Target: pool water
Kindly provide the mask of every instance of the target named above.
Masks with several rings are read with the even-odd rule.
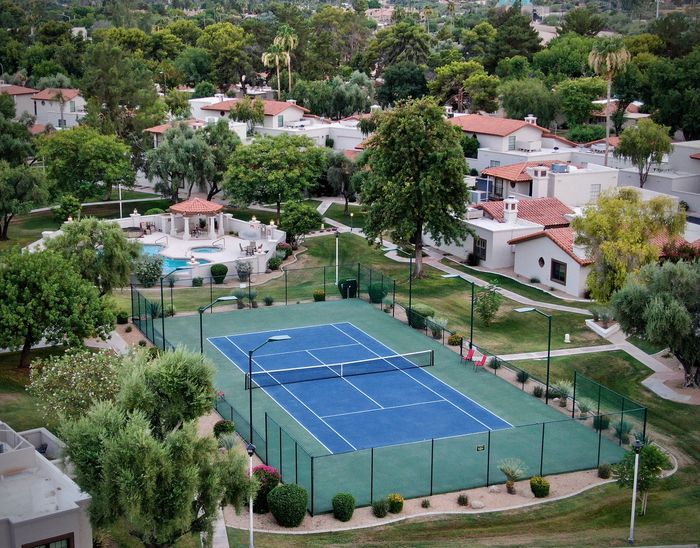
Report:
[[[187,258],[172,258],[163,256],[163,271],[165,272],[173,270],[177,268],[190,267],[192,266]],[[162,246],[153,244],[142,244],[142,250],[143,254],[152,255],[156,255],[161,254]],[[211,262],[203,259],[197,259],[198,264],[206,264]]]
[[[204,246],[202,247],[195,247],[191,248],[191,251],[198,253],[205,253],[203,254],[212,253],[217,253],[222,251],[222,249],[218,247],[208,246],[210,247]]]

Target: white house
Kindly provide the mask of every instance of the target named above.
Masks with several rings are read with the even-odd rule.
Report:
[[[79,89],[65,88],[47,88],[32,96],[33,106],[33,115],[35,116],[37,124],[51,125],[58,129],[63,128],[70,128],[76,126],[79,122],[86,114],[86,101],[80,94]]]
[[[649,190],[672,196],[687,203],[691,213],[700,214],[700,140],[695,141],[679,142],[673,144],[674,149],[668,158],[667,164],[652,167],[643,190]],[[637,168],[626,168],[619,171],[619,186],[639,186],[639,176]]]
[[[87,510],[91,497],[85,493],[57,466],[61,442],[45,429],[17,433],[5,423],[0,422],[0,545],[4,548],[92,548],[92,532]]]
[[[264,118],[262,128],[282,128],[301,121],[305,114],[309,112],[308,110],[291,101],[286,102],[269,100],[262,100],[264,107]],[[224,99],[222,95],[212,98],[205,99],[223,99],[219,100],[212,101],[208,104],[200,107],[199,112],[192,112],[193,117],[209,121],[212,118],[226,117],[235,105],[241,99]],[[202,101],[202,99],[194,100],[195,101]]]
[[[486,194],[480,196],[490,199],[501,199],[510,195],[520,198],[534,198],[553,197],[572,207],[582,206],[596,201],[602,192],[617,187],[619,170],[595,164],[563,162],[554,160],[544,160],[533,162],[526,162],[497,167],[488,168],[482,171],[482,179],[477,181],[477,190],[483,190]]]
[[[21,86],[7,84],[1,81],[0,82],[0,94],[6,94],[12,96],[15,107],[15,119],[19,119],[24,113],[34,116],[34,107],[32,99],[32,96],[38,92],[38,90]]]
[[[507,242],[514,250],[514,260],[513,269],[515,274],[531,281],[549,286],[576,297],[585,297],[587,289],[586,281],[592,262],[587,256],[583,248],[574,244],[574,231],[569,226],[541,231],[515,238]]]
[[[144,132],[151,134],[153,138],[153,144],[154,148],[158,148],[163,141],[165,133],[176,125],[179,124],[184,124],[189,126],[196,130],[208,126],[207,122],[191,118],[191,119],[170,122],[144,129]],[[246,138],[247,127],[245,123],[237,122],[231,120],[227,120],[229,128],[232,132],[236,133],[240,140],[243,142]]]

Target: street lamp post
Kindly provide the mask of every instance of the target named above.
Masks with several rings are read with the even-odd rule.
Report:
[[[515,311],[519,313],[535,312],[547,318],[548,320],[548,338],[547,361],[546,384],[545,399],[545,403],[548,404],[549,395],[550,377],[551,353],[551,344],[552,316],[543,312],[536,308],[532,307],[525,307],[523,308],[516,308]]]
[[[634,531],[635,525],[636,505],[637,491],[640,453],[643,445],[641,441],[637,439],[632,446],[635,453],[633,488],[631,512],[630,531],[628,542],[630,545],[634,544]]]
[[[339,280],[339,233],[336,229],[335,240],[335,283],[337,287]]]
[[[253,497],[252,492],[249,497],[249,547],[252,548],[254,547],[253,508]],[[249,477],[253,478],[252,477],[253,471],[253,456],[256,449],[255,445],[251,442],[247,444],[246,449],[247,453],[249,457]]]
[[[467,280],[458,274],[445,274],[440,277],[448,279],[451,278],[460,278],[466,281],[471,284],[471,299],[470,322],[470,327],[469,348],[471,349],[473,346],[474,315],[475,295],[475,284],[473,281]]]
[[[203,354],[203,313],[207,310],[212,307],[219,302],[225,302],[236,301],[238,297],[232,296],[221,296],[209,304],[205,306],[198,309],[199,315],[200,344],[200,354]]]
[[[351,230],[352,233],[353,231],[354,225],[353,227],[354,219],[354,212],[350,212]]]

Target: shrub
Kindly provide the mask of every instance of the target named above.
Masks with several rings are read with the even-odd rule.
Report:
[[[125,329],[125,332],[128,333],[132,332],[132,327],[131,325],[127,325]]]
[[[469,253],[467,259],[467,265],[470,266],[477,266],[480,264],[480,260],[478,256],[477,255],[473,253]]]
[[[211,275],[213,279],[216,284],[221,284],[224,282],[226,275],[228,271],[228,267],[223,264],[213,264],[210,269]]]
[[[152,287],[160,278],[162,274],[163,264],[163,257],[160,255],[143,255],[134,261],[134,274],[139,282],[143,284],[146,287]]]
[[[202,287],[203,285],[203,278],[201,277],[196,277],[192,279],[192,287]]]
[[[570,381],[564,380],[560,380],[553,384],[553,387],[557,394],[560,399],[559,403],[560,407],[565,407],[567,403],[567,399],[570,398],[573,390],[573,385]]]
[[[591,412],[596,403],[589,399],[585,398],[581,398],[577,402],[581,418],[587,418],[588,413]]]
[[[146,347],[146,341],[142,339],[138,341],[138,346],[142,347]]]
[[[253,268],[251,262],[241,261],[236,263],[236,269],[239,280],[242,282],[248,281],[252,272]]]
[[[379,518],[383,518],[387,515],[389,508],[389,503],[387,499],[381,499],[372,503],[372,511],[375,517]]]
[[[608,430],[610,423],[610,417],[603,415],[598,415],[593,418],[593,426],[596,431]]]
[[[242,289],[237,289],[231,294],[236,297],[237,309],[241,309],[245,308],[245,301],[248,296],[248,292]]]
[[[488,360],[488,363],[489,367],[495,370],[499,369],[502,366],[501,361],[497,356],[493,356],[492,359]]]
[[[538,398],[542,398],[544,394],[544,388],[540,385],[535,385],[532,392],[534,396]]]
[[[352,518],[355,508],[356,501],[351,493],[339,493],[334,496],[332,500],[333,514],[335,518],[342,522],[347,522]]]
[[[68,217],[72,217],[74,220],[78,218],[82,207],[79,199],[74,196],[69,194],[64,194],[59,200],[59,205],[53,208],[52,212],[55,220],[60,223],[67,221]]]
[[[631,429],[632,428],[630,424],[624,421],[620,422],[622,423],[617,423],[614,427],[615,433],[615,437],[619,439],[622,444],[627,444],[629,441]]]
[[[253,468],[253,474],[258,480],[260,486],[253,503],[253,511],[256,513],[267,513],[270,509],[268,502],[268,495],[274,488],[278,486],[281,479],[279,471],[273,467],[265,465],[260,465]]]
[[[597,307],[591,307],[591,309],[590,309],[594,322],[598,322],[600,318],[601,309]]]
[[[447,338],[448,345],[453,346],[458,346],[462,344],[463,338],[461,334],[453,333]]]
[[[153,319],[162,317],[163,312],[160,303],[156,301],[146,301],[146,309],[149,316]]]
[[[523,477],[527,473],[527,468],[525,464],[522,460],[515,458],[508,458],[500,461],[497,465],[498,469],[503,473],[506,478],[506,486],[509,494],[515,494],[515,488],[514,483]]]
[[[129,315],[126,311],[121,310],[117,312],[116,316],[116,320],[117,324],[123,325],[128,323],[128,319]]]
[[[233,421],[223,419],[216,422],[213,427],[213,433],[216,438],[218,438],[223,434],[231,433],[235,432],[235,425]]]
[[[431,504],[429,499],[423,499],[421,502],[421,507],[425,509],[430,508]]]
[[[147,352],[148,360],[151,361],[158,358],[160,356],[161,352],[160,348],[154,347],[148,347]]]
[[[537,277],[531,277],[530,279],[530,283],[540,283],[540,279]]]
[[[269,260],[267,265],[269,269],[274,271],[279,269],[282,263],[282,259],[278,257],[274,257],[270,259]]]
[[[603,310],[600,314],[600,321],[604,329],[608,329],[610,321],[612,321],[613,317],[610,311],[608,310]]]
[[[550,487],[549,481],[540,476],[535,476],[530,479],[530,487],[533,494],[536,498],[543,498],[549,495]]]
[[[434,339],[441,339],[443,332],[446,327],[448,323],[447,318],[441,317],[434,317],[426,320],[426,324],[429,328],[431,330],[431,334]]]
[[[294,484],[279,485],[272,489],[267,496],[267,501],[271,512],[275,518],[278,524],[284,527],[296,527],[301,524],[306,514],[308,495],[306,489]]]
[[[265,306],[271,306],[274,302],[274,298],[270,296],[265,296],[263,299]]]
[[[598,477],[602,479],[609,479],[611,476],[611,465],[607,463],[604,463],[599,465],[598,470]]]
[[[371,283],[368,288],[368,292],[370,303],[378,304],[382,302],[383,298],[387,295],[388,291],[383,283]]]
[[[516,375],[517,379],[521,384],[525,384],[529,378],[529,374],[527,371],[519,370]]]
[[[238,442],[238,441],[235,435],[231,433],[227,433],[221,435],[218,439],[218,446],[227,450],[231,450],[235,448]]]
[[[287,243],[288,242],[284,242],[277,245],[277,250],[283,252],[285,258],[289,257],[293,252],[291,244]]]
[[[176,314],[176,310],[174,306],[168,306],[165,311],[165,315],[168,316],[172,317],[173,316]]]
[[[434,316],[435,310],[429,306],[418,303],[409,310],[407,310],[409,325],[417,329],[424,329],[426,326],[426,319]]]
[[[468,495],[463,493],[458,495],[457,501],[458,505],[463,506],[468,506],[469,502]]]
[[[257,308],[258,306],[257,297],[258,291],[256,290],[251,289],[249,292],[248,297],[252,308]]]
[[[489,326],[494,319],[504,299],[504,297],[499,293],[499,289],[495,284],[490,284],[479,292],[475,306],[475,310],[478,317],[483,321],[486,326]]]
[[[388,503],[389,507],[389,512],[396,514],[401,512],[403,508],[404,504],[404,498],[400,494],[396,493],[391,493],[387,498]]]
[[[322,289],[317,289],[313,291],[313,299],[316,303],[317,302],[325,301],[325,291]]]
[[[152,215],[163,214],[164,210],[160,208],[156,207],[148,209],[144,213],[144,215]]]

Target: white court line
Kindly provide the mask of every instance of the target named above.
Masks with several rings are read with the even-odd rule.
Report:
[[[329,346],[314,348],[297,350],[295,351],[289,351],[278,353],[261,354],[257,354],[258,357],[277,356],[281,356],[288,353],[304,352],[305,351],[307,352],[317,350],[323,350],[333,348],[347,347],[354,346],[358,344],[354,343],[352,344],[346,344]]]
[[[320,444],[331,454],[335,453],[327,447],[315,434],[299,421],[295,415],[284,407],[280,402],[263,387],[261,387],[264,393],[279,407],[296,422],[305,430]],[[209,341],[215,348],[239,370],[246,374],[236,362],[219,348],[217,345]],[[234,343],[233,344],[241,351],[240,347]]]
[[[336,375],[342,379],[361,394],[375,404],[381,409],[385,408],[379,403],[355,385],[342,375]],[[310,355],[322,363],[320,359],[315,356],[309,351],[307,351]],[[323,364],[326,365],[337,365],[335,364]],[[333,370],[329,366],[329,369]]]
[[[324,418],[331,418],[349,415],[352,415],[366,413],[383,410],[388,410],[401,408],[405,408],[414,406],[418,406],[426,404],[439,403],[446,402],[442,399],[440,400],[436,400],[420,402],[415,403],[392,406],[385,407],[381,409],[374,409],[342,413],[330,415],[325,415]],[[462,434],[458,434],[461,436]]]
[[[324,323],[326,324],[316,324],[312,325],[295,327],[287,328],[281,328],[268,330],[248,332],[242,333],[238,333],[228,336],[235,336],[252,335],[260,333],[265,333],[278,332],[291,331],[311,328],[318,327],[333,326],[333,324]]]
[[[317,414],[307,405],[292,392],[282,383],[276,379],[272,374],[273,372],[268,371],[263,368],[253,360],[256,365],[261,368],[262,372],[268,374],[285,390],[294,398],[300,403],[322,422],[339,437],[349,445],[354,451],[358,449],[353,445],[344,437],[331,426],[321,417]],[[243,351],[235,342],[231,341],[232,344],[242,352]],[[249,389],[253,389],[250,386]]]
[[[396,370],[400,371],[433,393],[437,396],[442,398],[453,406],[461,412],[468,416],[477,422],[483,425],[488,430],[493,430],[492,428],[463,409],[434,390],[403,370],[397,367]],[[356,341],[378,357],[382,357],[381,356],[359,341],[333,324],[334,327],[351,338]],[[351,325],[372,339],[386,348],[388,347],[370,335],[367,334],[362,330],[358,328],[352,324]],[[462,396],[473,402],[474,404],[495,416],[494,414],[469,398],[465,396]],[[450,387],[441,380],[431,374],[434,378],[446,386]]]

